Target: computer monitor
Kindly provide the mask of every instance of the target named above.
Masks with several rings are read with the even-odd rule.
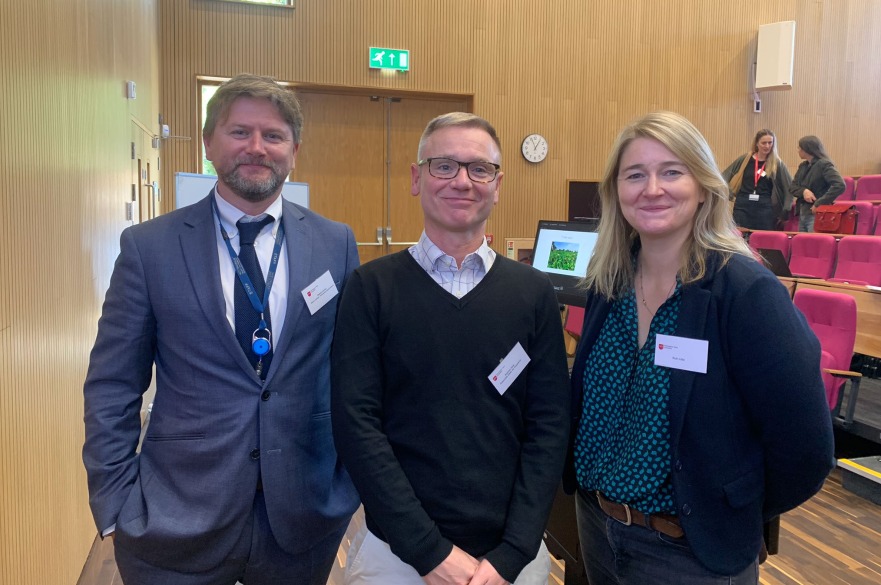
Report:
[[[598,237],[596,230],[598,221],[570,222],[546,220],[539,220],[533,254],[533,267],[548,274],[556,292],[558,301],[562,304],[584,307],[587,294],[578,288],[579,281],[584,277]]]
[[[599,218],[601,214],[601,206],[599,194],[599,182],[591,181],[582,181],[570,180],[567,183],[568,195],[568,221],[588,221],[594,219]]]

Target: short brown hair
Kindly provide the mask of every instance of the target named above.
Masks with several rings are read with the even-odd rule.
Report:
[[[236,76],[220,85],[208,103],[205,123],[203,129],[203,138],[211,138],[218,122],[225,120],[233,103],[240,97],[246,97],[269,100],[277,109],[292,131],[294,144],[300,144],[303,124],[303,117],[300,105],[292,89],[284,87],[269,77],[259,76],[245,73]]]

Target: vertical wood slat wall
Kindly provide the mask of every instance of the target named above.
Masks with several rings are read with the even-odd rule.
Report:
[[[474,111],[488,118],[502,134],[506,177],[499,205],[489,223],[500,251],[504,237],[532,236],[537,219],[566,217],[566,180],[599,180],[610,144],[619,129],[636,116],[655,109],[671,109],[685,114],[705,133],[723,167],[747,149],[756,131],[767,126],[777,132],[781,155],[794,174],[797,139],[806,134],[820,135],[843,174],[881,173],[879,98],[881,87],[881,4],[875,0],[749,0],[738,2],[708,2],[701,0],[590,2],[571,0],[543,3],[526,0],[447,0],[440,2],[401,0],[297,0],[295,11],[202,0],[161,0],[162,111],[174,128],[198,139],[196,75],[231,76],[243,70],[301,84],[473,95]],[[762,92],[763,112],[755,115],[749,81],[759,25],[784,20],[797,20],[794,90],[786,92]],[[411,72],[390,74],[367,69],[368,46],[410,49]],[[198,142],[170,144],[164,153],[164,183],[170,193],[174,171],[197,172]],[[548,137],[550,158],[536,166],[526,163],[519,154],[521,139],[533,131]]]
[[[103,297],[118,248],[119,233],[125,227],[124,206],[132,191],[130,144],[133,119],[155,130],[158,111],[158,0],[31,0],[0,2],[0,282],[0,518],[0,583],[12,585],[75,584],[96,532],[91,516],[81,455],[83,439],[82,383]],[[124,99],[125,80],[137,82],[137,100]]]
[[[881,88],[881,3],[873,0],[746,0],[735,4],[689,0],[536,3],[523,0],[298,0],[295,11],[200,0],[33,0],[0,2],[0,266],[0,558],[0,584],[74,583],[94,534],[80,457],[83,430],[81,386],[102,300],[117,251],[133,176],[129,150],[133,121],[156,132],[161,81],[161,110],[175,134],[199,135],[195,75],[230,75],[246,70],[304,84],[474,95],[474,110],[492,120],[503,136],[507,178],[491,230],[498,237],[532,235],[537,218],[564,216],[566,179],[598,179],[608,146],[621,124],[654,107],[676,109],[691,117],[708,136],[723,165],[743,150],[756,130],[767,125],[777,131],[785,161],[795,167],[795,140],[807,132],[821,135],[843,173],[878,173],[881,118],[877,115]],[[791,92],[763,93],[764,112],[752,114],[748,78],[758,24],[788,19],[797,20],[795,87]],[[166,141],[162,146],[164,206],[172,199],[171,172],[198,170],[196,143]],[[370,44],[411,49],[414,70],[404,75],[369,72],[364,64]],[[541,132],[551,140],[550,159],[535,167],[518,156],[520,139],[530,132]],[[128,78],[138,83],[138,100],[125,100],[122,86]]]

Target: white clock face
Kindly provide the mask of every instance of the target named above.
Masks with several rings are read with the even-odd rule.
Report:
[[[535,163],[543,161],[547,157],[548,151],[548,144],[546,139],[542,136],[538,134],[530,134],[523,140],[521,148],[522,154],[527,161]]]

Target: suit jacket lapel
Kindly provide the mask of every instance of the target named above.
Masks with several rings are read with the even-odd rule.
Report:
[[[223,295],[219,267],[215,221],[210,199],[214,194],[213,189],[208,197],[193,205],[188,216],[184,220],[184,226],[180,235],[180,242],[183,256],[195,295],[208,323],[222,344],[248,374],[259,380],[243,352],[226,317],[226,305]]]
[[[303,213],[293,204],[284,199],[283,204],[282,220],[285,230],[285,247],[287,256],[288,276],[287,308],[281,336],[274,349],[274,358],[266,379],[267,385],[283,360],[279,359],[289,348],[299,321],[307,310],[301,298],[301,291],[310,284],[311,264],[313,256],[313,244],[310,227]]]

